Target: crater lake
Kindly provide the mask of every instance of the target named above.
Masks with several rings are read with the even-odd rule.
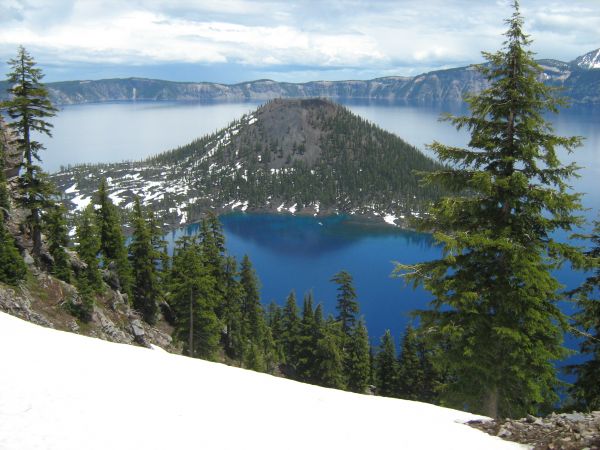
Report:
[[[335,314],[335,285],[329,281],[335,273],[344,269],[353,275],[360,305],[360,314],[365,316],[372,343],[376,344],[386,329],[390,329],[397,341],[410,320],[409,311],[426,307],[430,295],[426,292],[405,287],[402,280],[391,277],[394,261],[415,262],[437,257],[441,253],[430,236],[387,226],[361,223],[344,215],[322,218],[234,213],[221,216],[229,252],[239,260],[248,253],[261,281],[262,300],[266,305],[272,300],[282,305],[290,291],[294,289],[301,302],[302,295],[312,289],[316,302],[323,302],[326,314]],[[258,107],[259,103],[213,103],[132,102],[77,105],[62,108],[53,119],[53,138],[41,138],[47,149],[41,153],[44,169],[55,172],[62,166],[85,163],[137,160],[187,143],[196,138],[226,126],[229,122]],[[461,108],[454,108],[400,105],[386,102],[341,101],[353,112],[396,134],[411,144],[427,152],[425,145],[435,140],[452,145],[466,145],[469,133],[456,131],[449,123],[438,120],[442,112],[461,113]],[[599,184],[600,168],[600,108],[574,108],[562,111],[558,116],[549,116],[558,135],[579,135],[585,138],[584,145],[572,154],[561,154],[562,161],[574,161],[582,167],[579,178],[572,181],[574,190],[585,193],[583,203],[588,210],[583,213],[589,220],[597,217],[600,206]],[[568,289],[577,286],[585,276],[564,266],[556,275]],[[168,234],[171,246],[180,235],[198,232],[197,224]],[[572,307],[565,303],[562,307],[568,314]],[[568,337],[567,341],[572,347],[574,338]]]

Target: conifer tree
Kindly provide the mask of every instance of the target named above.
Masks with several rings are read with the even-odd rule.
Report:
[[[44,218],[44,222],[46,231],[49,251],[54,260],[54,264],[51,270],[56,277],[66,282],[70,282],[71,274],[70,262],[66,250],[69,243],[67,221],[66,223],[67,209],[61,204],[57,203],[48,210]]]
[[[6,227],[5,221],[9,216],[10,205],[7,184],[4,169],[5,155],[2,141],[0,141],[0,282],[11,284],[15,284],[22,279],[23,279],[26,273],[26,266],[23,259],[16,248],[14,239],[11,235]]]
[[[122,292],[131,296],[133,279],[124,237],[121,227],[122,226],[120,214],[109,196],[107,183],[106,179],[102,179],[95,197],[95,203],[99,207],[95,210],[97,226],[99,230],[101,247],[100,252],[102,256],[104,266],[107,267],[114,265],[119,281],[120,287]]]
[[[557,112],[558,101],[552,96],[552,89],[541,82],[541,71],[527,47],[531,41],[523,31],[523,19],[515,0],[503,49],[495,54],[483,53],[489,64],[479,67],[490,83],[490,87],[469,98],[470,116],[447,117],[456,127],[469,129],[471,135],[468,148],[457,148],[434,142],[430,147],[448,167],[425,176],[425,181],[453,190],[453,195],[437,202],[419,224],[420,230],[432,232],[444,249],[441,259],[414,265],[399,265],[397,269],[410,282],[421,284],[433,294],[432,310],[419,312],[422,326],[434,333],[443,351],[437,352],[439,365],[449,374],[442,393],[446,404],[493,416],[521,416],[557,399],[554,389],[558,383],[554,362],[563,357],[562,334],[566,321],[556,304],[560,296],[560,285],[551,272],[564,261],[580,259],[580,253],[569,244],[555,242],[553,231],[570,229],[580,221],[573,213],[580,208],[579,195],[568,192],[567,180],[575,174],[576,166],[560,164],[556,150],[563,146],[568,152],[581,143],[578,137],[557,137],[543,116],[544,112]]]
[[[370,374],[370,347],[367,329],[362,318],[361,318],[354,329],[350,338],[347,344],[346,353],[344,360],[344,365],[347,389],[353,392],[361,393],[365,393],[369,384]]]
[[[158,262],[159,272],[159,279],[163,286],[167,284],[169,267],[170,267],[170,259],[168,251],[168,244],[164,237],[164,232],[158,220],[154,211],[148,211],[148,224],[150,231],[152,246],[156,255],[155,257]],[[161,288],[161,296],[163,292]]]
[[[409,325],[406,329],[401,345],[401,352],[398,361],[398,383],[397,392],[399,397],[408,400],[421,400],[420,395],[425,382],[425,373],[420,355],[417,337],[414,329]]]
[[[379,351],[375,358],[375,370],[377,393],[379,395],[389,397],[397,397],[397,376],[398,374],[395,345],[390,330],[386,330],[380,341]]]
[[[321,386],[339,389],[345,389],[342,344],[342,335],[340,323],[332,319],[320,324],[320,317],[317,317],[318,321],[315,322],[317,329],[317,338],[314,353],[314,359],[312,378],[314,383]],[[321,314],[320,311],[315,314]]]
[[[70,304],[71,312],[85,322],[87,322],[91,320],[96,294],[102,292],[103,288],[102,279],[98,265],[98,254],[100,250],[100,242],[98,230],[95,223],[95,214],[93,205],[89,204],[77,219],[76,224],[77,253],[81,259],[85,264],[85,267],[77,273],[76,285],[78,290],[79,302]]]
[[[578,300],[579,305],[581,309],[575,316],[576,323],[582,332],[584,337],[580,345],[580,352],[590,358],[583,362],[570,367],[570,371],[576,374],[577,378],[571,390],[573,396],[583,408],[590,411],[600,409],[600,220],[597,220],[591,234],[586,237],[592,242],[593,246],[586,254],[587,258],[587,268],[593,272],[578,289],[572,292]]]
[[[23,207],[30,212],[25,223],[29,228],[33,244],[33,257],[39,257],[42,245],[42,231],[41,212],[47,205],[51,204],[50,196],[53,192],[53,188],[37,163],[40,159],[38,152],[44,148],[42,144],[34,139],[34,133],[39,133],[51,136],[50,130],[52,126],[46,119],[55,115],[56,109],[50,102],[48,92],[41,82],[43,75],[34,60],[24,47],[20,46],[16,58],[9,60],[8,64],[11,68],[7,78],[11,86],[9,90],[10,98],[1,105],[13,120],[8,125],[15,133],[17,137],[16,142],[18,150],[23,154],[19,183],[22,193],[20,200]]]
[[[136,197],[134,205],[132,222],[133,228],[132,240],[129,246],[131,264],[133,275],[133,305],[135,309],[141,313],[144,320],[151,325],[155,324],[157,319],[158,307],[157,303],[159,290],[156,263],[156,254],[152,244],[152,239],[149,227],[141,207],[140,200]]]
[[[239,274],[237,268],[237,263],[234,257],[226,257],[224,267],[225,282],[223,289],[222,317],[225,328],[225,348],[230,357],[241,359],[244,352],[244,347],[245,342],[243,334],[242,317],[242,300],[244,292],[242,287],[238,279]]]
[[[98,256],[100,249],[100,242],[98,230],[95,223],[94,216],[95,214],[93,205],[89,204],[77,219],[76,228],[76,236],[78,244],[76,248],[78,254],[81,259],[86,265],[85,269],[77,277],[82,278],[92,292],[102,292],[102,278],[98,266]]]
[[[11,284],[16,284],[25,277],[27,269],[23,259],[16,248],[14,239],[7,229],[4,220],[4,214],[0,212],[0,282]]]
[[[337,305],[338,315],[337,320],[341,321],[341,328],[343,333],[349,338],[354,327],[356,319],[356,315],[359,311],[358,303],[356,301],[356,293],[353,284],[352,276],[348,273],[344,271],[340,271],[330,280],[338,285]]]
[[[315,360],[315,351],[316,343],[319,337],[319,330],[316,329],[313,306],[312,292],[310,292],[304,296],[302,318],[300,324],[298,338],[298,348],[297,353],[296,372],[297,378],[302,381],[315,382],[314,378]]]
[[[199,244],[196,239],[185,236],[177,242],[172,261],[170,295],[169,302],[176,315],[176,323],[173,337],[183,343],[184,353],[189,356],[213,360],[219,347],[221,325],[215,313],[215,281],[208,268],[204,265]]]
[[[258,281],[257,277],[250,260],[248,256],[244,254],[240,269],[240,281],[243,289],[242,306],[242,319],[246,325],[245,332],[246,337],[251,341],[257,343],[261,342],[264,335],[264,315],[260,301]]]
[[[271,330],[274,341],[280,341],[281,337],[283,333],[283,325],[282,321],[283,313],[282,309],[275,301],[271,301],[268,307],[267,312],[267,325]]]
[[[253,268],[249,258],[245,254],[240,267],[240,283],[243,289],[242,302],[242,313],[243,335],[249,344],[254,347],[253,352],[260,352],[260,357],[252,355],[252,369],[259,371],[267,371],[269,367],[273,362],[275,357],[271,332],[267,329],[264,310],[260,301],[259,288],[259,281]]]
[[[295,292],[291,291],[287,298],[283,311],[282,320],[282,331],[280,340],[283,348],[286,364],[294,371],[296,370],[298,359],[300,327],[300,322]]]

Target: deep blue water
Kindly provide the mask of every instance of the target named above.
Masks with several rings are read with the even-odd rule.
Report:
[[[222,216],[229,252],[240,259],[245,253],[250,256],[262,283],[262,296],[265,304],[273,300],[281,304],[293,288],[300,299],[305,292],[312,290],[316,300],[324,303],[326,313],[335,314],[335,286],[328,281],[337,271],[346,270],[354,276],[361,312],[365,317],[374,344],[388,327],[398,340],[409,320],[409,312],[426,306],[429,296],[423,291],[404,287],[403,281],[389,277],[395,260],[410,263],[438,257],[440,250],[433,246],[430,236],[386,227],[366,226],[349,221],[344,217],[319,218],[244,214]],[[63,108],[54,120],[54,139],[43,139],[48,150],[42,154],[44,167],[49,171],[70,163],[138,159],[188,142],[194,138],[215,130],[256,107],[257,103],[130,103],[81,105]],[[469,140],[467,131],[458,132],[448,123],[438,121],[438,116],[449,108],[399,105],[382,102],[346,102],[351,110],[426,151],[425,144],[437,140],[452,145],[464,145]],[[574,190],[586,193],[582,201],[589,210],[583,214],[590,219],[596,217],[600,207],[599,183],[600,177],[600,116],[599,109],[579,108],[565,111],[551,119],[558,135],[583,135],[586,139],[583,147],[570,155],[561,152],[562,160],[575,162],[582,167],[581,178],[573,180]],[[564,267],[556,274],[568,289],[577,286],[584,275]],[[197,225],[171,234],[173,239],[182,234],[197,232]],[[572,305],[563,304],[563,309],[568,313]],[[569,239],[568,234],[561,234],[560,239]],[[573,339],[569,337],[567,342],[573,347]]]
[[[339,270],[346,270],[353,276],[362,314],[366,319],[373,342],[377,341],[386,328],[391,328],[398,337],[409,320],[410,311],[424,306],[427,296],[425,292],[404,287],[403,281],[390,276],[394,266],[393,262],[399,260],[410,263],[438,257],[440,253],[429,235],[408,231],[400,231],[391,227],[360,224],[343,215],[323,218],[286,216],[282,215],[233,213],[221,216],[229,253],[241,260],[244,254],[248,254],[261,280],[262,297],[265,304],[273,300],[282,305],[291,290],[296,292],[300,304],[303,295],[312,289],[316,302],[323,302],[326,313],[335,314],[336,294],[336,285],[329,281]],[[198,230],[198,225],[193,225],[168,235],[172,243],[184,234],[195,234]]]

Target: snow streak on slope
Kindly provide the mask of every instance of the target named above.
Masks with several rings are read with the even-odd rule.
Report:
[[[312,386],[245,370],[169,354],[165,352],[117,344],[43,328],[5,314],[0,313],[0,437],[0,449],[43,450],[222,449],[434,449],[514,449],[523,447],[490,436],[460,423],[477,417],[470,414],[415,402],[360,395]]]

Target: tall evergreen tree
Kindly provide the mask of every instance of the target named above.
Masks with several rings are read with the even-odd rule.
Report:
[[[386,330],[380,341],[379,351],[375,358],[375,370],[377,393],[379,395],[389,397],[397,397],[397,376],[398,374],[395,345],[390,330]]]
[[[316,343],[319,337],[319,330],[317,330],[314,315],[312,292],[308,292],[304,298],[302,316],[298,333],[298,343],[296,369],[296,375],[299,380],[310,382],[315,382],[314,376],[315,368],[315,351]]]
[[[213,360],[219,347],[221,325],[215,313],[215,281],[208,268],[204,265],[199,243],[195,239],[186,236],[179,240],[173,256],[171,272],[171,281],[169,302],[176,315],[176,323],[173,337],[183,343],[184,353],[190,356]]]
[[[250,341],[257,343],[261,341],[264,335],[264,316],[262,306],[260,302],[259,288],[258,279],[248,256],[244,254],[240,269],[240,282],[243,289],[242,306],[242,319],[246,325],[245,334]]]
[[[54,260],[54,264],[51,270],[54,275],[65,282],[70,282],[71,274],[70,262],[66,250],[69,243],[67,221],[66,223],[67,209],[61,204],[56,204],[47,211],[44,217],[44,223],[47,236],[48,245],[48,249]]]
[[[286,303],[283,309],[282,320],[282,331],[280,340],[283,348],[286,363],[294,373],[296,369],[298,360],[300,329],[300,322],[295,292],[291,291],[287,298]]]
[[[132,238],[129,247],[132,271],[134,280],[133,285],[133,305],[135,309],[141,313],[144,320],[151,325],[156,323],[158,310],[157,300],[159,291],[157,270],[156,263],[156,253],[152,244],[152,239],[149,227],[138,197],[136,197],[134,205],[132,222],[133,228]]]
[[[342,332],[348,337],[350,337],[352,329],[354,328],[356,317],[359,311],[358,303],[356,301],[356,293],[353,284],[353,280],[351,275],[344,271],[340,271],[330,280],[338,285],[337,305],[338,315],[337,320],[341,321]]]
[[[8,61],[11,71],[8,75],[10,99],[2,103],[2,109],[5,109],[12,120],[8,125],[17,135],[16,143],[23,156],[19,181],[22,192],[20,199],[22,206],[29,211],[26,223],[30,230],[33,244],[33,253],[35,257],[39,257],[42,246],[42,231],[41,212],[50,202],[50,195],[54,192],[41,168],[36,162],[40,160],[39,151],[44,148],[41,143],[33,139],[34,132],[51,136],[50,130],[52,126],[46,119],[55,115],[56,110],[50,102],[48,92],[41,82],[43,75],[30,54],[21,46],[18,50],[17,57]]]
[[[85,267],[77,273],[77,278],[76,283],[79,296],[79,302],[70,304],[72,312],[86,323],[91,319],[95,300],[95,294],[103,290],[102,278],[99,270],[97,257],[100,250],[100,242],[98,230],[96,228],[93,205],[89,204],[77,219],[76,224],[77,253],[81,259],[85,263]]]
[[[225,348],[230,357],[241,359],[244,352],[244,342],[242,319],[242,300],[244,293],[243,289],[238,279],[239,274],[237,268],[237,263],[234,257],[226,257],[224,266],[225,282],[223,289],[222,318],[225,328]]]
[[[361,393],[365,393],[369,384],[370,378],[370,347],[367,329],[362,318],[361,318],[354,329],[350,339],[347,344],[346,353],[344,360],[344,366],[346,379],[347,389],[353,392]]]
[[[106,179],[102,179],[99,186],[94,201],[98,207],[95,211],[97,224],[100,233],[101,253],[104,266],[109,267],[113,266],[119,279],[120,288],[122,292],[131,295],[133,279],[124,237],[122,230],[122,220],[116,207],[110,198]]]
[[[587,268],[592,271],[592,275],[587,278],[583,284],[572,293],[577,299],[581,309],[575,316],[576,322],[584,337],[580,345],[581,353],[590,357],[583,362],[569,368],[578,377],[570,392],[582,407],[588,410],[600,410],[600,220],[597,220],[591,234],[586,237],[594,244],[586,254],[587,258]]]
[[[578,260],[579,252],[568,243],[556,243],[552,233],[557,230],[568,230],[580,221],[573,213],[580,208],[579,195],[568,193],[567,180],[575,174],[576,166],[560,164],[556,151],[561,146],[570,151],[581,143],[579,137],[557,137],[543,115],[546,111],[557,112],[558,101],[552,96],[552,89],[541,82],[541,71],[527,47],[531,41],[523,31],[523,19],[515,0],[503,49],[495,54],[483,53],[489,64],[480,67],[491,86],[469,99],[471,115],[447,118],[458,128],[466,128],[472,133],[468,148],[457,148],[434,142],[430,147],[448,167],[425,176],[426,182],[440,184],[456,193],[436,203],[418,225],[421,230],[434,232],[435,239],[445,248],[441,259],[414,265],[399,265],[397,269],[409,281],[422,285],[433,294],[432,310],[419,312],[423,326],[435,333],[444,351],[436,353],[449,375],[442,397],[447,404],[492,416],[521,416],[557,399],[554,389],[558,384],[554,362],[565,355],[561,336],[566,322],[555,302],[560,298],[560,285],[551,272],[565,260]]]
[[[95,222],[93,205],[88,205],[77,219],[76,225],[77,253],[86,266],[82,273],[78,274],[79,278],[84,278],[86,283],[93,292],[102,292],[102,278],[98,266],[98,256],[100,249],[100,243],[99,234]]]
[[[345,387],[342,345],[342,335],[340,323],[332,319],[321,323],[321,313],[318,307],[315,317],[316,331],[317,338],[314,351],[314,359],[312,377],[313,382],[321,386],[339,389],[344,389]]]
[[[420,396],[421,390],[425,382],[425,375],[418,344],[417,336],[414,329],[409,325],[406,329],[401,345],[401,352],[398,361],[398,386],[397,390],[399,397],[409,400],[421,400]]]

